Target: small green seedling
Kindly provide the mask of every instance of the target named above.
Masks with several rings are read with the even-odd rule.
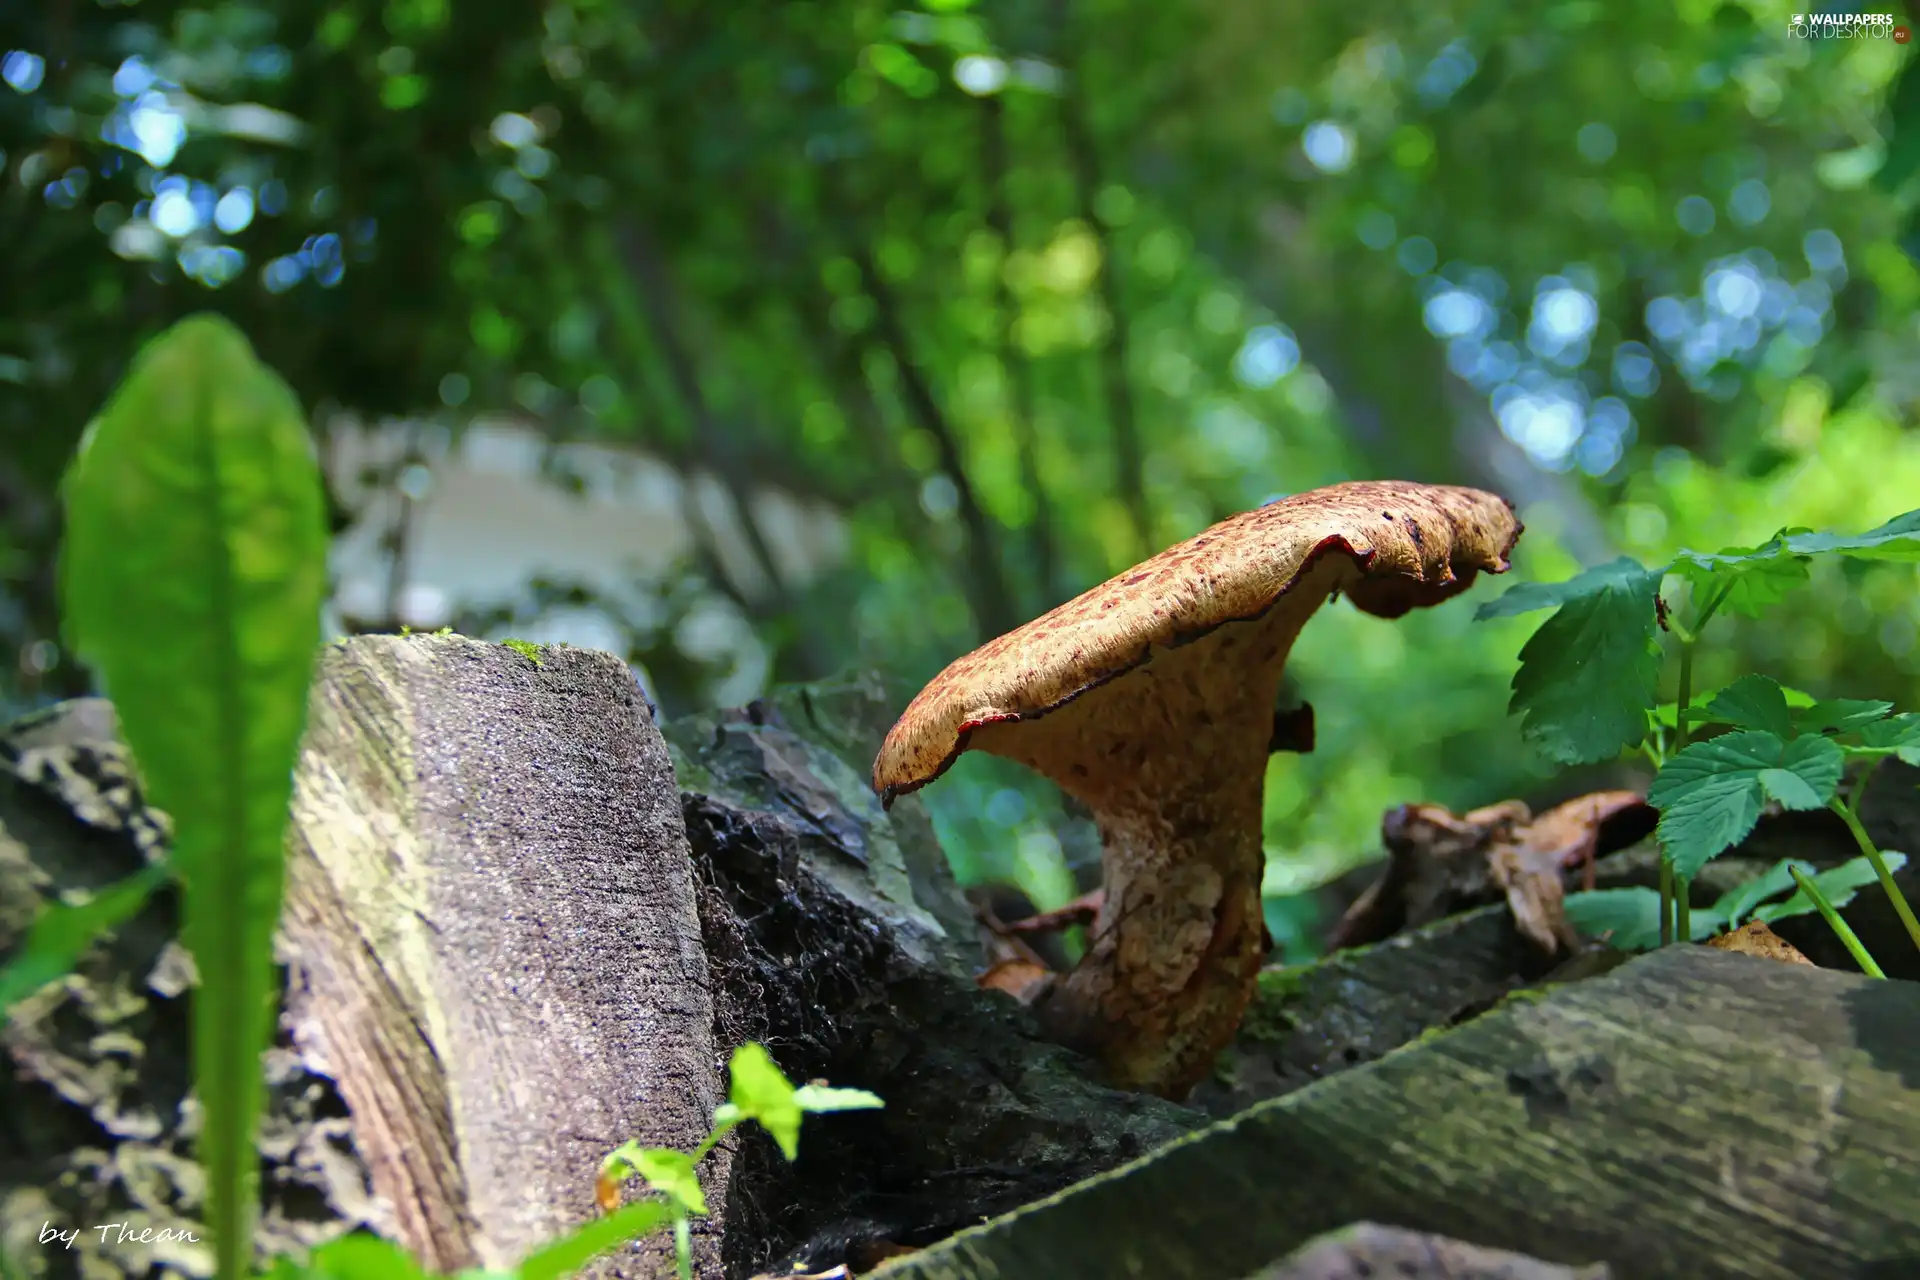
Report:
[[[674,1230],[677,1274],[684,1280],[692,1277],[691,1220],[708,1212],[696,1167],[733,1128],[750,1119],[768,1131],[789,1161],[797,1157],[800,1126],[805,1115],[883,1107],[881,1099],[866,1091],[811,1084],[795,1087],[784,1076],[763,1046],[751,1042],[737,1049],[730,1060],[730,1100],[716,1109],[712,1129],[692,1153],[626,1143],[604,1157],[597,1180],[596,1199],[604,1214],[535,1252],[510,1272],[462,1271],[454,1280],[561,1280],[613,1247],[667,1226]],[[282,1258],[270,1274],[270,1280],[432,1280],[402,1246],[361,1232],[318,1249],[305,1264]],[[635,1175],[643,1180],[652,1197],[622,1206],[621,1184]]]
[[[1817,555],[1920,562],[1920,512],[1914,510],[1860,536],[1785,529],[1759,547],[1680,553],[1671,563],[1651,568],[1625,556],[1556,584],[1523,583],[1478,610],[1480,620],[1555,608],[1523,648],[1513,684],[1512,710],[1524,715],[1523,736],[1562,765],[1602,762],[1630,750],[1644,754],[1657,770],[1647,801],[1660,811],[1661,885],[1655,907],[1658,940],[1701,936],[1691,919],[1686,883],[1708,862],[1746,838],[1769,800],[1788,810],[1828,809],[1840,817],[1918,948],[1920,924],[1892,879],[1887,858],[1873,845],[1858,816],[1871,768],[1890,756],[1920,766],[1920,714],[1896,714],[1889,702],[1845,699],[1820,701],[1751,673],[1696,706],[1693,667],[1704,628],[1721,610],[1754,618],[1783,600],[1808,578],[1808,564]],[[1678,686],[1675,703],[1656,705],[1663,631],[1677,643]],[[1686,618],[1669,607],[1661,588],[1671,578],[1687,585]],[[1839,789],[1843,772],[1853,762],[1866,765],[1850,797]],[[1702,738],[1697,731],[1712,727],[1722,731]]]

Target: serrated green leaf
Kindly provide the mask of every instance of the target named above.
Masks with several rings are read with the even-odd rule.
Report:
[[[730,1101],[741,1118],[755,1120],[772,1135],[788,1160],[795,1160],[803,1111],[795,1099],[795,1089],[780,1071],[765,1048],[758,1043],[748,1042],[735,1051],[730,1062]]]
[[[1853,733],[1874,722],[1885,718],[1893,709],[1893,703],[1875,700],[1834,699],[1817,702],[1794,714],[1794,728],[1797,733]]]
[[[1760,904],[1779,894],[1795,888],[1791,869],[1797,865],[1807,875],[1815,875],[1815,869],[1810,863],[1784,858],[1758,876],[1730,890],[1719,898],[1714,905],[1715,909],[1724,915],[1730,927],[1737,927]]]
[[[1689,582],[1697,605],[1710,597],[1722,596],[1720,609],[1746,616],[1756,616],[1781,601],[1808,579],[1807,563],[1792,552],[1786,530],[1762,545],[1750,548],[1727,548],[1717,553],[1681,552],[1671,570]]]
[[[41,908],[16,956],[0,972],[0,1021],[20,1001],[70,972],[95,941],[136,915],[151,895],[172,874],[165,864],[155,864],[100,890],[83,903],[48,902]]]
[[[1628,557],[1620,557],[1613,561],[1589,568],[1560,583],[1521,583],[1510,588],[1499,597],[1478,607],[1475,614],[1476,621],[1512,616],[1559,606],[1624,585],[1635,587],[1649,571],[1638,562]]]
[[[806,1113],[825,1113],[884,1108],[884,1103],[877,1095],[864,1090],[808,1084],[795,1089],[795,1103]]]
[[[674,1211],[666,1202],[655,1200],[643,1200],[626,1205],[609,1214],[591,1219],[559,1239],[545,1245],[522,1261],[516,1271],[518,1280],[560,1280],[575,1273],[596,1257],[619,1245],[673,1223]]]
[[[1522,649],[1510,709],[1526,716],[1522,735],[1552,760],[1566,764],[1607,760],[1644,739],[1658,675],[1655,604],[1660,574],[1634,565],[1635,573],[1613,572],[1567,602],[1537,630]]]
[[[294,395],[225,319],[200,315],[182,321],[147,345],[84,438],[63,484],[67,519],[60,569],[64,613],[75,650],[92,666],[119,713],[123,731],[155,804],[175,820],[172,860],[183,889],[183,939],[201,976],[192,1006],[196,1090],[205,1114],[198,1150],[207,1170],[208,1224],[219,1274],[242,1275],[251,1259],[258,1162],[253,1141],[264,1086],[259,1057],[274,1027],[273,933],[279,914],[289,793],[316,652],[326,580],[326,507],[311,439]]]
[[[1872,749],[1893,751],[1906,764],[1920,766],[1920,714],[1908,712],[1864,725],[1859,732],[1862,745]]]
[[[1784,739],[1793,735],[1792,717],[1783,688],[1766,675],[1751,674],[1740,678],[1712,698],[1704,709],[1706,722],[1726,724],[1734,727],[1763,730]]]
[[[1788,545],[1795,554],[1808,555],[1837,553],[1859,558],[1907,561],[1920,560],[1920,508],[1896,517],[1868,532],[1856,535],[1804,532],[1794,534],[1788,538]]]
[[[1657,833],[1678,874],[1692,879],[1706,863],[1745,837],[1757,821],[1764,798],[1771,793],[1787,807],[1817,807],[1831,800],[1840,779],[1845,754],[1838,745],[1822,737],[1801,737],[1788,742],[1766,731],[1741,730],[1689,745],[1665,763],[1648,791],[1648,802],[1662,812]],[[1797,790],[1770,771],[1790,774],[1799,785]],[[1786,791],[1785,796],[1769,790],[1769,783]]]
[[[1836,910],[1849,906],[1860,889],[1877,883],[1877,873],[1863,855],[1818,875],[1812,875],[1813,884]],[[1796,891],[1793,896],[1780,903],[1764,906],[1753,912],[1754,917],[1768,923],[1783,919],[1815,912],[1817,908],[1804,893]],[[1907,864],[1905,854],[1889,851],[1881,854],[1890,872],[1896,872]],[[1802,862],[1802,872],[1811,873],[1811,868]]]
[[[1589,937],[1606,938],[1611,946],[1624,951],[1643,951],[1658,946],[1660,894],[1651,888],[1634,887],[1576,892],[1565,897],[1564,908],[1568,919],[1578,932]],[[1695,941],[1710,937],[1725,924],[1725,916],[1717,906],[1692,910],[1689,923]]]
[[[1756,776],[1764,794],[1788,810],[1804,811],[1822,807],[1824,802],[1807,781],[1789,770],[1779,768],[1761,769]]]
[[[1699,692],[1688,709],[1686,720],[1690,726],[1718,723],[1706,708],[1725,690],[1703,691]],[[1811,708],[1819,702],[1812,695],[1791,686],[1778,686],[1790,709]],[[1676,726],[1677,703],[1671,701],[1658,704],[1653,713],[1658,723],[1671,730]]]

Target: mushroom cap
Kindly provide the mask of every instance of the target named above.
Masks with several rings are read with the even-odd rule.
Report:
[[[1329,556],[1345,557],[1353,569],[1333,582],[1363,611],[1388,619],[1441,602],[1469,588],[1479,571],[1503,573],[1522,527],[1506,499],[1475,489],[1391,481],[1345,483],[1302,493],[1235,515],[951,663],[914,698],[887,736],[874,764],[873,787],[887,801],[933,782],[963,752],[974,729],[1042,716],[1148,662],[1154,648],[1188,644],[1230,623],[1261,619]]]

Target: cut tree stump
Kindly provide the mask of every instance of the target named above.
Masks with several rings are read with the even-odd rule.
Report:
[[[1538,997],[1511,1000],[1478,1020],[1245,1113],[1143,1160],[876,1272],[887,1280],[968,1280],[1025,1275],[1074,1280],[1136,1275],[1176,1280],[1233,1280],[1357,1218],[1444,1235],[1573,1267],[1601,1263],[1634,1280],[1887,1280],[1920,1272],[1920,987],[1678,946]]]
[[[692,872],[669,757],[641,692],[625,665],[593,651],[553,648],[533,657],[464,638],[365,637],[328,648],[315,684],[295,785],[283,937],[290,974],[287,1012],[298,1044],[326,1063],[346,1102],[375,1193],[393,1207],[395,1234],[434,1269],[503,1268],[593,1213],[598,1161],[627,1138],[688,1151],[704,1137],[725,1089],[713,1042],[713,1004]],[[655,1276],[671,1265],[671,1242],[654,1238],[597,1267],[603,1275]],[[703,1271],[717,1270],[723,1213],[696,1225],[695,1253]],[[724,1202],[731,1150],[719,1150],[700,1170],[710,1196]]]

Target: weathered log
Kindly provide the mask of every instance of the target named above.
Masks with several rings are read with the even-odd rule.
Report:
[[[1045,1042],[1019,1007],[972,984],[981,957],[973,921],[917,800],[881,812],[862,776],[900,701],[869,677],[785,690],[742,711],[693,717],[656,732],[625,667],[609,655],[546,649],[537,665],[514,650],[448,637],[368,638],[330,652],[321,676],[297,796],[285,945],[292,978],[266,1136],[262,1254],[302,1247],[361,1224],[405,1240],[438,1266],[504,1258],[590,1210],[593,1162],[627,1136],[688,1147],[718,1095],[725,1054],[746,1038],[767,1042],[788,1074],[874,1089],[887,1110],[809,1122],[797,1166],[749,1128],[705,1169],[715,1218],[700,1235],[704,1275],[869,1264],[892,1246],[925,1244],[1116,1165],[1205,1124],[1207,1112],[1103,1088],[1084,1059]],[[172,895],[164,893],[68,981],[39,996],[5,1034],[14,1072],[0,1079],[0,1236],[35,1275],[205,1275],[205,1251],[85,1237],[51,1250],[36,1234],[121,1220],[172,1231],[198,1230],[197,1174],[185,1125],[187,1028]],[[1493,907],[1299,970],[1269,971],[1243,1036],[1195,1101],[1217,1115],[1369,1061],[1554,975]],[[45,894],[117,880],[164,846],[165,820],[142,805],[104,703],[86,701],[0,736],[0,955],[11,949]],[[657,1244],[612,1263],[614,1273],[653,1274]],[[487,1090],[515,1080],[527,1104],[499,1107]]]
[[[1920,1274],[1920,990],[1920,984],[1882,981],[1692,947],[1672,947],[1536,998],[1512,1000],[1471,1023],[1272,1102],[1038,1205],[879,1270],[886,1280],[935,1280],[1028,1275],[1070,1280],[1131,1274],[1212,1280],[1246,1274],[1323,1232],[1360,1218],[1449,1236],[1570,1266],[1603,1262],[1635,1280],[1792,1280]]]
[[[1262,1270],[1247,1280],[1369,1280],[1374,1277],[1392,1277],[1396,1280],[1613,1280],[1605,1264],[1577,1269],[1543,1262],[1507,1251],[1486,1249],[1444,1237],[1363,1223],[1313,1240],[1285,1260]]]

